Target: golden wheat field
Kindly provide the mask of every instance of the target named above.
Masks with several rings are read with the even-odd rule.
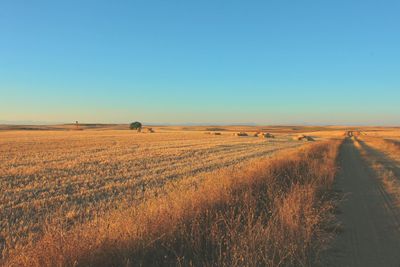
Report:
[[[311,154],[307,151],[324,140],[343,137],[343,131],[327,131],[309,132],[317,142],[299,141],[295,138],[301,131],[278,128],[273,129],[273,138],[262,138],[253,136],[260,129],[246,128],[193,128],[189,131],[181,128],[156,128],[156,133],[140,133],[112,128],[105,129],[87,129],[76,131],[62,129],[12,130],[0,132],[0,151],[1,159],[0,176],[2,194],[0,199],[2,250],[5,266],[98,266],[179,265],[180,260],[162,248],[170,246],[171,239],[184,238],[176,244],[180,250],[188,246],[202,246],[196,233],[199,229],[181,230],[195,226],[210,227],[210,242],[217,242],[222,254],[215,254],[206,249],[194,254],[198,249],[182,252],[187,258],[184,265],[227,264],[239,265],[244,262],[226,245],[222,235],[227,234],[226,229],[215,231],[214,219],[219,226],[221,219],[234,220],[228,223],[240,227],[242,222],[237,223],[236,212],[232,213],[232,218],[226,218],[224,214],[230,214],[229,207],[241,210],[239,203],[249,197],[240,193],[244,184],[262,183],[272,187],[276,182],[276,190],[271,190],[271,197],[244,201],[250,205],[273,207],[276,212],[284,216],[278,204],[272,204],[274,198],[285,200],[293,185],[282,185],[268,170],[285,173],[286,167],[291,176],[284,179],[303,181],[297,176],[302,172],[314,175],[316,179],[324,179],[319,168],[315,169],[314,160],[307,162]],[[279,253],[294,253],[287,259],[288,263],[309,261],[307,254],[314,253],[310,246],[304,247],[293,238],[289,243],[297,248],[294,252],[283,250]],[[273,263],[286,257],[262,259],[256,253],[239,257],[253,257],[254,263]],[[295,190],[293,197],[305,190],[311,190],[309,197],[313,198],[318,188],[313,186],[307,189],[312,181],[304,180],[305,185]],[[303,238],[311,240],[307,229],[297,228],[305,222],[289,222],[300,231],[305,231]],[[239,228],[226,237],[238,247],[235,235],[241,235]],[[331,167],[324,169],[333,178],[332,167],[335,151],[327,159]],[[257,224],[271,216],[271,212],[264,212],[253,223]],[[318,228],[322,222],[313,211],[307,220],[314,220]],[[321,208],[315,201],[309,198],[310,209]],[[247,136],[235,136],[233,130],[246,131]],[[267,166],[275,155],[281,155],[274,165]],[[223,254],[229,252],[236,264],[224,258]],[[208,209],[211,214],[207,224],[204,220]],[[278,233],[277,225],[271,219],[271,226]],[[153,246],[143,245],[154,242],[153,238],[160,241]],[[326,151],[325,144],[314,151]],[[337,145],[330,145],[330,150],[337,151]],[[300,147],[309,147],[302,153]],[[107,240],[114,240],[111,247]],[[264,229],[266,235],[272,230]],[[126,250],[130,251],[128,256],[124,255]],[[305,158],[298,155],[305,152]],[[323,160],[316,156],[315,161]],[[302,211],[296,208],[295,214]],[[279,192],[288,192],[281,196]],[[100,258],[97,252],[105,256]]]
[[[0,185],[2,191],[0,197],[0,234],[9,248],[39,236],[45,222],[54,218],[67,220],[72,224],[88,220],[111,209],[120,208],[126,203],[139,200],[146,196],[161,194],[176,181],[186,180],[189,186],[199,182],[205,174],[223,168],[243,164],[247,161],[271,155],[276,151],[301,145],[301,143],[292,141],[289,135],[282,134],[270,140],[250,137],[236,137],[227,132],[220,136],[207,135],[202,132],[164,132],[149,134],[139,134],[131,131],[115,130],[105,131],[8,131],[0,132]]]
[[[343,249],[347,242],[335,248],[335,241],[352,234],[347,230],[342,235],[338,234],[339,225],[354,214],[358,225],[372,214],[364,214],[359,205],[383,204],[383,199],[393,199],[393,205],[397,205],[399,198],[399,133],[398,129],[324,127],[273,127],[261,129],[254,127],[154,127],[155,133],[125,130],[119,125],[103,127],[52,126],[24,129],[7,128],[0,130],[0,187],[0,238],[2,254],[0,265],[9,266],[299,266],[323,265],[328,262],[346,262],[351,256],[338,259],[328,248]],[[382,198],[346,201],[340,199],[356,190],[359,196],[382,187]],[[391,217],[374,209],[373,218]],[[364,249],[365,242],[357,239],[355,245],[359,249]],[[353,189],[353,181],[371,175],[371,180],[360,180]],[[342,208],[346,217],[341,219],[335,212]],[[387,263],[391,263],[391,247],[387,245],[388,255]],[[387,226],[374,223],[373,229]],[[269,134],[258,134],[268,129]]]

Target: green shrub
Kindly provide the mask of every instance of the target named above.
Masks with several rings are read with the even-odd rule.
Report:
[[[133,130],[141,131],[142,125],[141,123],[136,121],[136,122],[131,123],[130,125],[130,129]]]

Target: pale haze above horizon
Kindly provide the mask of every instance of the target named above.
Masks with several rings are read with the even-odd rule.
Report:
[[[152,123],[180,124],[189,123],[231,124],[240,123],[269,124],[315,124],[400,125],[400,1],[394,1],[151,1],[76,1],[42,1],[4,0],[0,4],[0,123],[36,122],[57,123],[78,121],[96,123],[126,123],[136,120]]]

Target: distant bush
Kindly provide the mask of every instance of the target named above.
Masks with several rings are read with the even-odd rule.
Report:
[[[141,123],[136,121],[136,122],[131,123],[130,125],[130,129],[133,130],[137,130],[139,132],[141,131],[142,125]]]

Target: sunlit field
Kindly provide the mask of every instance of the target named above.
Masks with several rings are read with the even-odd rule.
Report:
[[[335,214],[341,198],[333,187],[337,173],[352,148],[359,150],[365,161],[376,174],[391,199],[400,200],[398,177],[400,135],[396,129],[327,127],[216,127],[153,127],[154,132],[128,130],[123,126],[66,126],[3,128],[0,132],[0,180],[1,184],[0,207],[0,236],[2,255],[0,263],[6,266],[192,266],[304,266],[323,264],[325,252],[337,234],[338,223]],[[339,163],[339,150],[346,151]]]
[[[253,127],[200,128],[157,127],[153,133],[122,130],[118,127],[94,128],[68,126],[61,129],[10,129],[0,132],[0,143],[1,163],[0,172],[2,193],[1,198],[1,232],[4,258],[13,255],[8,265],[65,266],[74,265],[67,258],[75,258],[78,265],[127,264],[126,259],[119,257],[106,263],[101,257],[89,258],[75,251],[65,252],[74,254],[68,256],[57,250],[57,241],[49,238],[55,234],[86,236],[82,247],[78,247],[74,238],[61,245],[71,246],[90,254],[90,243],[94,244],[106,238],[117,238],[104,233],[104,224],[112,223],[126,230],[126,234],[136,227],[142,228],[155,238],[163,235],[142,220],[158,220],[154,208],[162,210],[171,205],[171,197],[175,199],[177,213],[171,214],[161,222],[150,224],[170,224],[182,220],[192,225],[194,218],[183,218],[179,211],[192,201],[193,209],[202,214],[206,205],[213,209],[214,204],[240,201],[242,197],[233,192],[238,190],[231,179],[239,174],[238,181],[250,179],[247,183],[254,183],[248,172],[264,172],[269,168],[281,168],[278,161],[276,167],[258,166],[262,162],[278,154],[289,153],[287,157],[295,159],[299,148],[313,146],[325,140],[342,139],[343,131],[335,130],[308,129],[316,142],[299,141],[295,137],[306,129],[271,127],[272,137],[254,136],[260,130]],[[287,262],[308,261],[307,254],[312,252],[310,247],[303,251],[299,248]],[[145,256],[138,258],[137,253],[150,253],[156,248],[140,252],[134,247],[129,248],[135,261],[134,265],[143,264],[152,259]],[[135,243],[148,242],[135,235],[126,238]],[[221,255],[213,255],[210,264],[216,260],[226,263]],[[204,193],[209,199],[207,204],[200,198]],[[177,259],[168,257],[168,262],[175,265]],[[245,132],[248,136],[235,136],[236,132]],[[116,239],[119,247],[126,239]],[[221,190],[227,190],[234,195],[225,195]],[[260,260],[257,255],[253,255],[255,263]],[[106,256],[111,248],[103,248]],[[185,239],[185,233],[175,233]],[[285,191],[291,191],[290,187],[283,186]],[[280,259],[269,258],[270,263]],[[40,258],[32,257],[31,251]],[[166,237],[166,243],[173,237]],[[204,255],[204,260],[211,255]],[[182,241],[179,246],[186,244]],[[211,190],[212,183],[215,188]]]
[[[0,132],[0,176],[1,190],[0,201],[1,235],[9,248],[39,236],[45,221],[56,219],[67,220],[71,225],[88,220],[105,212],[158,194],[162,194],[177,181],[186,181],[188,187],[200,182],[205,174],[223,168],[244,164],[250,160],[270,156],[278,150],[299,146],[301,142],[294,142],[288,134],[277,134],[275,139],[263,139],[255,137],[235,137],[230,131],[218,136],[206,134],[202,131],[180,131],[148,133],[137,133],[133,131],[122,130],[86,131],[8,131]]]

